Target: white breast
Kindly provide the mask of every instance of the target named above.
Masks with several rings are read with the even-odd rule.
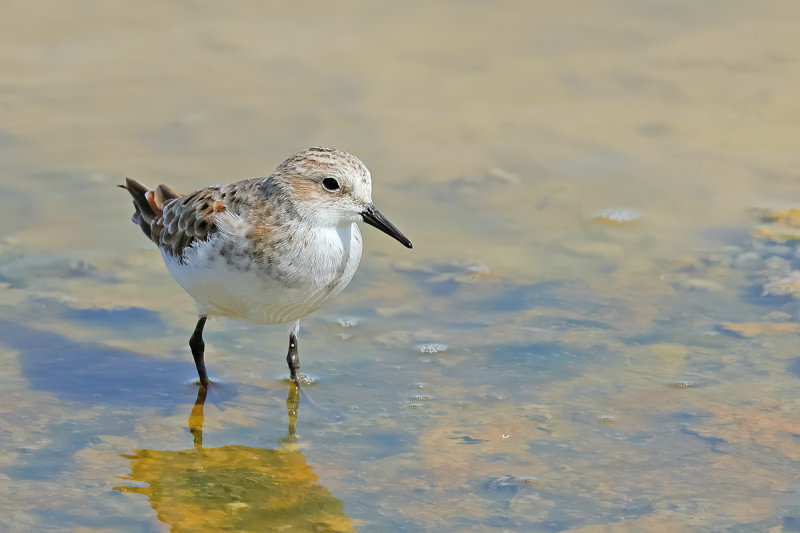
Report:
[[[330,298],[343,290],[352,278],[358,266],[362,250],[361,234],[355,222],[341,227],[316,228],[293,240],[283,253],[273,256],[270,264],[254,262],[250,255],[251,250],[243,240],[237,243],[238,253],[221,256],[223,245],[232,243],[230,233],[220,232],[208,241],[194,244],[185,254],[185,261],[181,262],[162,250],[164,261],[173,277],[195,300],[200,314],[217,315],[263,324],[279,324],[292,322],[318,309]]]

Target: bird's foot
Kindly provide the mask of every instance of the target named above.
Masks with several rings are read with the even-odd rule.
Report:
[[[292,383],[301,389],[306,386],[312,386],[317,383],[316,379],[312,377],[302,373],[298,373],[294,376],[291,376],[284,380],[285,382]]]

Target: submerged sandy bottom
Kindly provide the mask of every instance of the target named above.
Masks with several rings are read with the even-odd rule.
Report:
[[[3,531],[276,531],[286,529],[324,531],[800,531],[800,426],[798,326],[800,216],[770,210],[799,206],[796,141],[798,68],[797,5],[787,1],[759,7],[747,2],[653,4],[620,0],[580,5],[427,3],[225,7],[211,3],[5,3],[0,23],[0,437],[0,524]],[[355,280],[337,300],[302,323],[302,369],[316,380],[294,418],[285,377],[285,331],[220,320],[207,326],[207,363],[216,383],[200,409],[187,342],[195,319],[192,302],[169,277],[157,252],[130,222],[131,203],[116,186],[126,176],[188,192],[203,185],[268,174],[283,158],[308,145],[332,145],[356,153],[373,171],[375,204],[416,244],[412,252],[365,226],[365,254]]]

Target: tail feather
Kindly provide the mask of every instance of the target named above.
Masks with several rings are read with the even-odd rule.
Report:
[[[162,184],[155,189],[155,200],[158,208],[161,209],[163,208],[163,204],[167,201],[183,196],[170,187]]]
[[[125,178],[125,184],[120,186],[128,191],[133,199],[135,210],[131,220],[138,225],[146,236],[158,244],[159,224],[164,204],[173,199],[182,196],[166,185],[159,185],[154,191],[130,178]]]

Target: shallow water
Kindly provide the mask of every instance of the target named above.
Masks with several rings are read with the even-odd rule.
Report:
[[[0,529],[7,531],[611,531],[800,531],[800,484],[799,215],[769,211],[798,206],[797,97],[800,5],[793,3],[608,1],[593,3],[370,3],[224,6],[209,2],[4,2],[0,23]],[[167,274],[158,253],[130,221],[131,203],[116,186],[125,176],[186,191],[208,184],[267,174],[285,157],[309,145],[334,145],[359,155],[373,171],[375,204],[416,244],[412,252],[365,226],[365,254],[355,280],[334,302],[302,322],[302,370],[316,380],[297,407],[285,380],[286,331],[221,320],[206,328],[207,364],[216,384],[199,404],[187,342],[195,321],[193,304]]]

